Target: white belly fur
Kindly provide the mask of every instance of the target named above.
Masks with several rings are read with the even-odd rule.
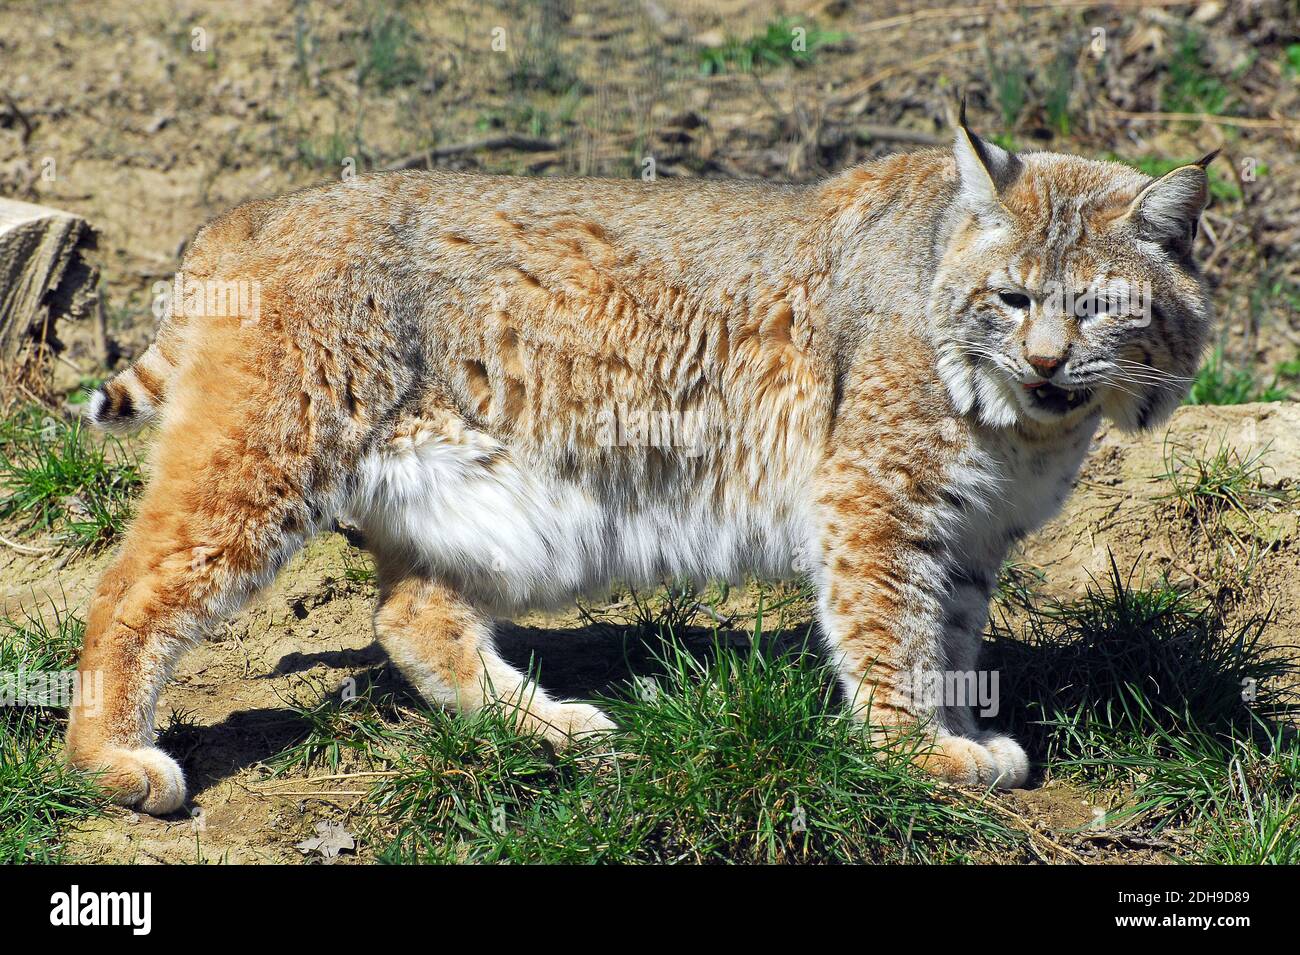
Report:
[[[393,442],[365,457],[347,517],[360,527],[370,548],[386,560],[449,582],[469,600],[499,615],[562,604],[578,596],[606,591],[613,581],[641,587],[670,579],[739,581],[748,573],[775,580],[793,576],[796,557],[807,552],[811,538],[805,509],[798,501],[760,499],[729,506],[725,514],[697,488],[668,486],[657,498],[631,506],[612,495],[599,496],[570,479],[519,464],[490,437],[470,431],[453,441],[437,433]]]

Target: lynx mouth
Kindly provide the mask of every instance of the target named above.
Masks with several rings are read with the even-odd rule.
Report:
[[[1024,385],[1033,406],[1062,415],[1086,404],[1092,398],[1093,392],[1092,388],[1068,389],[1044,382],[1033,386]]]

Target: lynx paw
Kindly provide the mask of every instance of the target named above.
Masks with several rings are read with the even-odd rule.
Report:
[[[184,777],[180,766],[159,748],[108,748],[89,758],[78,758],[73,761],[79,768],[99,772],[98,781],[116,803],[154,815],[164,815],[179,809],[184,802],[186,793]]]
[[[956,736],[940,736],[930,748],[918,754],[916,760],[921,767],[937,777],[958,785],[984,787],[994,786],[1003,789],[1017,788],[1025,783],[1029,770],[1029,760],[1021,746],[1009,737],[991,734],[977,740]]]
[[[615,729],[615,725],[596,707],[583,703],[570,702],[554,704],[546,708],[540,716],[541,728],[544,736],[557,746],[565,746],[583,738],[609,732]]]

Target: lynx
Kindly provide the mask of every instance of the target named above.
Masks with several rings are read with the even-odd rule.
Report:
[[[615,727],[591,704],[553,699],[493,649],[493,619],[595,592],[613,582],[809,577],[817,595],[819,628],[853,713],[877,732],[919,734],[916,762],[943,780],[978,787],[1023,785],[1030,761],[1014,739],[980,727],[967,702],[915,692],[918,675],[974,672],[991,594],[1008,548],[1060,509],[1103,416],[1129,431],[1155,427],[1181,401],[1208,334],[1211,304],[1191,254],[1212,155],[1154,180],[1127,166],[1044,152],[1012,153],[974,135],[961,118],[953,146],[889,156],[810,185],[539,179],[417,172],[376,175],[243,205],[202,228],[185,255],[176,298],[148,352],[94,395],[89,416],[108,430],[157,425],[150,480],[120,551],[94,592],[80,669],[103,675],[102,705],[73,708],[67,739],[72,764],[95,772],[119,802],[163,815],[185,802],[182,769],[155,744],[155,703],[180,655],[263,586],[310,537],[345,521],[358,528],[376,564],[379,598],[373,624],[379,642],[428,702],[470,711],[492,704],[511,707],[525,727],[560,743]],[[211,309],[202,290],[216,287],[223,302]]]

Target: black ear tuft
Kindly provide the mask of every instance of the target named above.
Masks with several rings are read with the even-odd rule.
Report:
[[[1203,169],[1207,169],[1210,164],[1222,151],[1221,147],[1215,149],[1194,162],[1193,164]]]
[[[959,179],[959,201],[979,218],[990,223],[1007,220],[1008,214],[1000,199],[1000,194],[1016,176],[1021,165],[1018,157],[996,145],[982,139],[967,126],[965,109],[966,103],[964,97],[960,104],[954,147]]]

